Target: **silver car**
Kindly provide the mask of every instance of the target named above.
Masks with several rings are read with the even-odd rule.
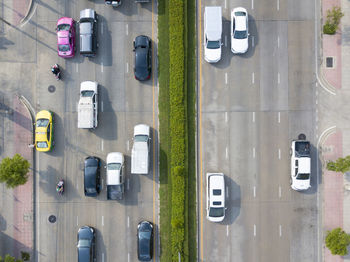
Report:
[[[80,38],[80,52],[83,56],[87,56],[92,57],[96,55],[98,45],[97,36],[97,19],[98,17],[96,13],[93,9],[85,9],[81,11],[80,12],[79,28]]]

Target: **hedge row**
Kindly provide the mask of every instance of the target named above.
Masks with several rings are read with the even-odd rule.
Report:
[[[170,109],[170,124],[171,176],[172,203],[171,218],[171,245],[172,261],[178,261],[179,253],[183,259],[184,257],[185,223],[185,182],[187,173],[185,169],[186,151],[186,110],[185,104],[186,100],[184,82],[184,31],[184,0],[169,0],[169,70],[170,74],[169,87]]]

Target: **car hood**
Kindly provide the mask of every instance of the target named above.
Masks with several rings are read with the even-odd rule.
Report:
[[[233,53],[245,53],[247,51],[248,47],[248,38],[244,39],[234,39],[232,36],[231,38],[231,49]]]
[[[214,63],[218,62],[221,58],[221,47],[220,47],[216,49],[211,49],[205,48],[204,53],[205,51],[205,60],[210,63]]]

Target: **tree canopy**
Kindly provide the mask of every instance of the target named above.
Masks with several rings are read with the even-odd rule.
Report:
[[[340,228],[336,228],[331,231],[327,231],[327,234],[325,240],[327,248],[330,250],[333,255],[338,255],[343,256],[347,255],[347,247],[350,243],[350,235],[349,235]]]
[[[2,183],[6,183],[6,187],[9,188],[14,188],[20,185],[22,185],[26,183],[28,179],[28,175],[30,164],[29,162],[20,155],[19,154],[15,154],[13,158],[9,158],[9,157],[3,159],[0,164],[0,182]]]

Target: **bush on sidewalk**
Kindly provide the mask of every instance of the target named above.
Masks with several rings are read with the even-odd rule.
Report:
[[[333,255],[338,255],[342,256],[347,255],[347,247],[350,243],[350,235],[349,235],[340,228],[336,228],[331,231],[327,231],[327,234],[325,240],[327,248],[330,250]]]
[[[19,154],[15,154],[13,158],[9,158],[9,157],[3,159],[0,164],[0,182],[2,183],[6,183],[6,187],[9,188],[14,188],[20,185],[22,185],[26,183],[28,179],[28,175],[30,164],[29,162],[20,155]]]
[[[332,171],[344,173],[350,170],[350,156],[346,156],[345,158],[339,158],[335,161],[329,161],[326,166],[327,170]]]
[[[323,27],[323,33],[326,34],[334,35],[338,29],[339,23],[340,25],[340,19],[344,16],[344,12],[343,14],[340,7],[333,6],[335,7],[331,8],[333,9],[327,10],[327,18],[325,23]]]
[[[23,260],[19,259],[15,259],[15,257],[13,257],[8,254],[4,257],[6,258],[2,258],[0,255],[0,262],[23,262]]]

